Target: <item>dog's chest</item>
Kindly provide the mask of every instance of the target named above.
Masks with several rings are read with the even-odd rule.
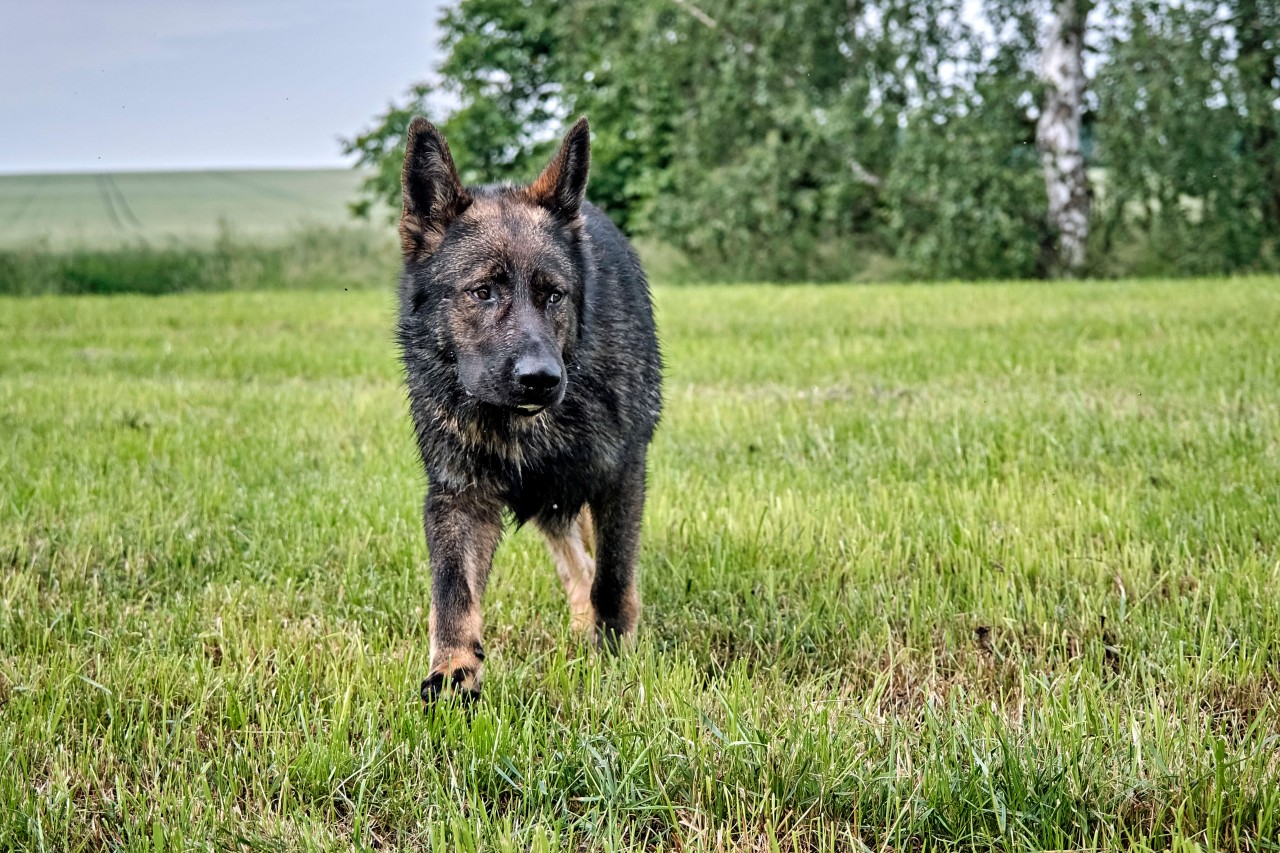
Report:
[[[478,425],[454,420],[438,432],[428,466],[434,477],[454,488],[480,488],[500,498],[521,523],[535,517],[573,516],[593,495],[592,489],[617,456],[617,443],[590,430],[581,430],[548,421],[540,425],[525,422],[519,430],[494,429],[492,425]]]
[[[505,483],[502,491],[503,498],[518,522],[522,523],[534,517],[544,518],[571,517],[592,497],[590,486],[596,480],[584,471],[567,465],[547,468],[523,469]]]

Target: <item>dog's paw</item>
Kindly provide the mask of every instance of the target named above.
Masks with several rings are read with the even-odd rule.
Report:
[[[465,705],[469,705],[479,700],[481,694],[479,674],[466,670],[459,669],[452,672],[447,679],[445,673],[437,672],[430,675],[421,683],[420,696],[425,706],[430,707],[441,701],[456,700]]]
[[[635,642],[635,629],[633,624],[612,625],[601,621],[595,625],[594,639],[596,648],[603,652],[610,654],[619,654],[631,648]]]
[[[482,668],[484,653],[478,643],[474,650],[461,650],[440,656],[439,662],[434,663],[428,677],[421,683],[420,696],[424,704],[429,707],[443,700],[453,699],[469,705],[479,699],[481,692]]]

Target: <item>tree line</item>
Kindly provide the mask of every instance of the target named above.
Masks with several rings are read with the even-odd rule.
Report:
[[[462,0],[442,13],[444,62],[345,145],[372,173],[357,212],[368,213],[375,198],[399,205],[399,164],[407,121],[443,90],[459,105],[440,123],[467,181],[522,179],[537,173],[562,129],[577,115],[589,114],[593,133],[591,195],[626,231],[674,245],[708,279],[829,280],[861,275],[877,259],[889,259],[896,274],[919,278],[1026,278],[1071,275],[1179,275],[1280,270],[1280,0]]]

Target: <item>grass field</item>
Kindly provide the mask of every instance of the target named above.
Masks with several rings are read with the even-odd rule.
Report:
[[[380,209],[367,221],[353,219],[348,208],[363,177],[358,171],[336,169],[32,175],[0,175],[0,295],[154,293],[276,289],[358,289],[394,280],[399,270],[394,231]]]
[[[39,241],[55,247],[109,248],[123,244],[182,245],[207,245],[229,228],[233,234],[252,234],[257,241],[283,240],[301,228],[331,228],[353,224],[346,204],[355,199],[362,174],[352,169],[322,170],[262,170],[30,175],[0,175],[0,248],[20,247]]]
[[[0,787],[0,847],[25,850],[341,849],[536,850],[1278,849],[1280,832],[1280,279],[1102,284],[659,289],[669,405],[653,449],[642,573],[646,609],[637,650],[613,660],[574,645],[554,568],[533,531],[512,532],[500,550],[486,602],[486,696],[473,715],[451,706],[424,717],[415,693],[427,667],[427,572],[419,516],[422,488],[390,337],[391,297],[385,291],[0,300]]]

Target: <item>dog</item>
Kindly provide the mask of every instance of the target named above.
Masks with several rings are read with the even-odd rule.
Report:
[[[443,697],[479,698],[484,658],[481,600],[507,511],[519,525],[531,520],[543,531],[569,601],[573,624],[606,650],[616,650],[633,638],[640,609],[636,570],[645,492],[647,451],[660,417],[662,363],[648,283],[631,244],[602,211],[586,201],[591,139],[585,116],[573,126],[544,170],[531,184],[463,187],[445,138],[430,122],[418,116],[409,125],[402,175],[403,206],[399,232],[404,264],[399,286],[398,336],[413,426],[428,484],[423,519],[431,567],[430,668],[419,693],[428,706]]]

